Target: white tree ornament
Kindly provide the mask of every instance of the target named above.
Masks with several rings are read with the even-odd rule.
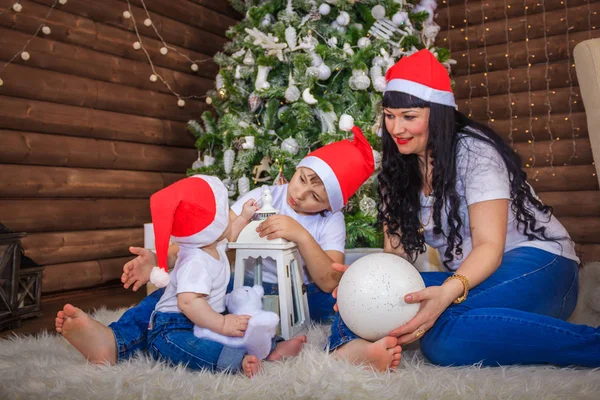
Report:
[[[340,118],[339,123],[339,129],[347,132],[351,130],[354,126],[354,119],[351,115],[347,114],[343,114]]]
[[[240,196],[242,196],[249,192],[250,188],[250,180],[245,175],[238,179],[238,189]]]
[[[291,155],[295,155],[298,153],[299,149],[299,145],[295,138],[291,137],[287,137],[281,144],[281,149],[291,154]]]
[[[289,48],[294,50],[297,46],[297,33],[294,27],[291,26],[285,29],[285,38]]]
[[[270,88],[270,84],[267,80],[268,78],[268,74],[272,68],[273,67],[267,66],[260,65],[262,66],[258,66],[258,70],[256,79],[255,84],[255,89],[259,91],[261,90]]]
[[[375,217],[377,214],[377,204],[374,199],[371,198],[365,195],[364,195],[360,201],[359,204],[360,209],[363,214],[370,217]]]
[[[375,169],[377,170],[381,168],[382,156],[380,152],[374,149],[372,150],[374,161]]]
[[[322,63],[318,68],[318,79],[321,80],[327,80],[331,75],[331,70],[329,66],[328,66],[324,63]]]
[[[321,133],[335,133],[336,129],[336,122],[338,118],[334,111],[325,112],[316,108],[315,113],[321,122]]]
[[[365,48],[369,46],[370,46],[371,43],[369,38],[365,37],[362,37],[358,40],[357,45],[360,48]]]
[[[331,12],[331,8],[328,4],[324,3],[319,6],[319,13],[322,15],[327,15]]]
[[[52,34],[51,33],[51,28],[47,26],[43,26],[42,28],[42,32],[46,35]]]
[[[253,55],[251,51],[249,50],[248,50],[243,60],[243,64],[248,66],[252,66],[255,64],[255,60]]]
[[[352,76],[349,80],[349,85],[352,90],[366,90],[370,85],[370,80],[365,71],[356,69],[352,70]]]
[[[374,19],[379,20],[385,18],[386,12],[385,8],[381,5],[377,5],[373,7],[371,13]]]
[[[225,150],[223,155],[224,169],[227,174],[230,174],[232,169],[235,158],[235,151],[232,149],[229,149]]]
[[[309,88],[307,88],[303,91],[302,95],[303,101],[308,104],[311,105],[313,105],[317,103],[318,101],[311,93]]]

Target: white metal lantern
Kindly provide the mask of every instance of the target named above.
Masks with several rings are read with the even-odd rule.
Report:
[[[255,214],[255,219],[244,228],[238,237],[237,241],[229,244],[229,248],[236,249],[236,255],[234,281],[234,289],[243,286],[247,263],[250,258],[256,260],[254,267],[254,284],[262,284],[262,260],[270,258],[276,262],[277,268],[278,292],[278,300],[280,319],[281,336],[287,340],[307,330],[310,319],[306,288],[302,280],[301,270],[302,266],[297,244],[281,238],[270,240],[265,237],[260,237],[256,230],[259,224],[271,215],[277,214],[277,210],[272,207],[272,197],[270,191],[265,188],[262,195],[263,206]]]

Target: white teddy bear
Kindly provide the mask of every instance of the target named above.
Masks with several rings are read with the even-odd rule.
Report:
[[[271,339],[275,336],[277,324],[279,323],[279,316],[273,312],[262,310],[262,298],[264,294],[264,288],[258,284],[252,287],[246,286],[234,289],[231,293],[227,294],[225,300],[227,308],[230,314],[247,315],[251,316],[247,329],[243,337],[231,337],[222,335],[198,326],[194,326],[194,335],[200,338],[204,338],[229,346],[234,347],[245,348],[249,355],[254,355],[260,359],[266,358],[271,351]]]

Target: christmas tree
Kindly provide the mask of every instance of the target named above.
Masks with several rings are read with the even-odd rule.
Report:
[[[245,15],[244,20],[229,29],[227,35],[231,40],[214,59],[220,68],[215,89],[207,93],[206,102],[213,105],[215,113],[205,112],[199,121],[189,121],[188,128],[197,139],[199,158],[188,172],[219,176],[227,186],[232,200],[258,186],[284,183],[293,175],[296,165],[308,152],[328,143],[346,138],[354,123],[362,129],[374,149],[376,168],[380,168],[379,139],[382,92],[385,88],[385,71],[401,57],[427,47],[443,63],[450,65],[449,50],[433,46],[439,27],[433,21],[436,0],[407,1],[399,0],[230,0],[233,7]],[[347,228],[347,247],[382,247],[381,229],[377,227],[376,175],[364,185],[344,209]]]

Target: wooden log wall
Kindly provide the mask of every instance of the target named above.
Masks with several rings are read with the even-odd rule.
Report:
[[[532,185],[543,200],[554,208],[555,214],[567,229],[575,242],[583,262],[600,260],[600,193],[589,140],[584,106],[580,96],[572,54],[574,46],[584,40],[600,37],[600,0],[485,0],[481,1],[439,0],[435,21],[442,27],[437,39],[437,45],[449,48],[457,64],[451,67],[459,110],[480,122],[487,123],[510,143],[523,160],[523,167]]]
[[[177,106],[177,99],[162,83],[149,81],[152,71],[144,52],[131,47],[137,39],[132,21],[122,15],[129,8],[126,0],[79,0],[56,6],[46,23],[51,29],[51,35],[37,34],[26,48],[31,56],[26,62],[19,58],[2,70],[3,65],[19,52],[45,19],[55,0],[20,0],[23,10],[19,13],[12,11],[13,0],[0,0],[0,101],[0,221],[12,230],[28,232],[23,242],[26,255],[45,267],[42,289],[44,293],[96,286],[120,278],[123,264],[131,258],[128,245],[143,245],[143,224],[150,221],[148,198],[154,192],[182,177],[197,157],[193,138],[186,130],[186,123],[208,109],[204,101],[187,99],[184,109]],[[223,0],[144,0],[154,25],[167,43],[193,60],[201,60],[198,72],[192,72],[188,61],[172,49],[165,55],[159,54],[163,44],[152,28],[142,24],[147,17],[142,0],[130,0],[140,35],[157,72],[182,96],[203,95],[212,87],[218,69],[211,58],[226,42],[225,31],[241,17]]]

